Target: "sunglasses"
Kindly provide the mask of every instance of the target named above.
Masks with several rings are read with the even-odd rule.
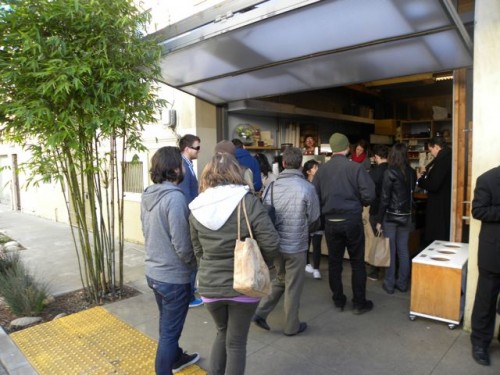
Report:
[[[201,146],[191,147],[193,146],[188,146],[188,148],[198,151],[201,149]]]

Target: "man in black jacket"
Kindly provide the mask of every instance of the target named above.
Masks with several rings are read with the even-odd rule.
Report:
[[[347,299],[343,292],[342,275],[342,263],[345,249],[347,246],[352,272],[352,283],[354,314],[361,314],[372,310],[373,302],[366,299],[366,272],[364,260],[365,244],[364,229],[362,221],[362,214],[363,206],[368,206],[375,198],[375,186],[370,176],[361,164],[350,161],[345,157],[349,152],[349,141],[345,135],[336,132],[329,139],[333,158],[317,170],[313,183],[320,198],[321,211],[325,218],[325,237],[328,248],[329,284],[333,294],[332,298],[336,307],[343,312]]]
[[[481,228],[479,236],[478,257],[478,263],[479,275],[471,321],[472,330],[471,334],[472,354],[475,361],[482,365],[489,366],[490,360],[488,349],[494,333],[496,313],[500,313],[500,304],[498,300],[500,289],[500,167],[496,167],[479,176],[476,183],[472,205],[472,214],[474,218],[481,221]]]

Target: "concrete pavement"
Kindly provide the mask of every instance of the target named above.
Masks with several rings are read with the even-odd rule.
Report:
[[[283,315],[281,303],[267,319],[272,331],[265,331],[253,325],[250,331],[247,350],[247,374],[307,374],[314,373],[337,374],[404,374],[441,375],[498,374],[500,370],[500,344],[495,340],[490,349],[492,363],[490,367],[479,366],[472,360],[469,336],[460,326],[451,331],[445,323],[419,317],[413,322],[408,319],[410,293],[387,295],[381,288],[381,281],[367,281],[367,296],[376,304],[373,311],[359,316],[353,315],[349,302],[344,312],[336,311],[331,300],[327,277],[327,259],[323,257],[321,268],[323,280],[314,280],[308,274],[301,302],[301,320],[308,322],[308,329],[300,335],[289,337],[283,336]],[[69,226],[18,212],[14,212],[0,205],[0,231],[21,243],[26,249],[20,252],[24,261],[33,268],[38,276],[50,282],[54,295],[82,288]],[[158,314],[152,293],[145,283],[143,265],[144,250],[141,245],[127,244],[125,254],[125,282],[142,292],[138,296],[104,306],[116,316],[152,338],[158,339]],[[181,341],[184,350],[199,352],[202,358],[198,364],[206,370],[212,341],[216,333],[214,325],[204,306],[189,310]],[[9,374],[36,374],[6,334],[0,331],[0,359]],[[350,297],[350,265],[345,261],[343,276],[346,296]]]

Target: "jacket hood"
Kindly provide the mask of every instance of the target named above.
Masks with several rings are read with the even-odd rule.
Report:
[[[180,191],[182,190],[172,183],[168,181],[164,181],[163,183],[159,184],[155,184],[150,186],[146,188],[142,195],[142,201],[147,211],[151,211],[161,200],[163,197],[173,191]]]
[[[219,230],[226,222],[243,197],[247,194],[249,190],[248,186],[236,185],[223,185],[212,188],[210,188],[199,194],[189,205],[192,215],[204,226],[211,230]]]

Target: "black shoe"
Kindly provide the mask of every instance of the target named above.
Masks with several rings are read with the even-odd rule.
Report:
[[[401,292],[404,293],[406,293],[408,291],[408,287],[404,288],[401,288],[396,285],[395,288],[396,289]]]
[[[347,299],[345,295],[339,300],[335,300],[333,296],[332,295],[332,299],[334,303],[336,309],[341,312],[344,311],[345,305],[346,305],[346,301]]]
[[[385,284],[382,284],[382,289],[387,293],[391,295],[394,294],[394,290],[390,290]]]
[[[353,312],[353,314],[358,315],[371,311],[373,308],[373,302],[369,300],[366,300],[364,304],[360,306],[355,306]]]
[[[253,322],[259,327],[265,330],[270,330],[270,326],[267,323],[265,319],[257,315],[254,315],[252,319]]]
[[[181,355],[180,359],[173,365],[172,372],[176,373],[191,365],[195,363],[199,360],[200,357],[198,353],[188,354],[184,351]]]
[[[485,366],[489,366],[490,364],[490,359],[489,354],[487,349],[480,346],[473,346],[472,349],[472,355],[474,360],[479,364]]]
[[[367,277],[368,279],[373,281],[377,281],[378,279],[378,271],[373,271],[369,273],[368,272]]]
[[[293,336],[301,333],[307,329],[307,323],[305,322],[300,322],[299,327],[299,328],[298,332],[291,334],[283,333],[287,336]]]

